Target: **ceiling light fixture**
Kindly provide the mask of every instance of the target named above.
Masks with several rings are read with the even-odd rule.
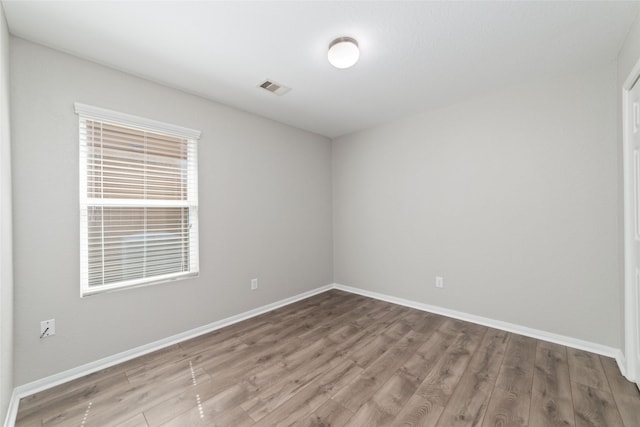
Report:
[[[358,43],[355,39],[348,37],[341,37],[332,41],[329,46],[328,57],[329,62],[336,68],[343,69],[353,66],[359,60],[359,50]]]

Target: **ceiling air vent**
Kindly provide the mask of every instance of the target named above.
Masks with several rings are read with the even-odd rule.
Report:
[[[292,89],[287,87],[270,80],[266,80],[257,86],[265,90],[273,93],[279,96],[281,96],[285,94]]]

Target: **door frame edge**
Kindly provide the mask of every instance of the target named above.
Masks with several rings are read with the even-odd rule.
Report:
[[[640,77],[640,57],[622,85],[622,138],[624,202],[624,328],[624,364],[620,367],[623,374],[630,381],[640,384],[640,367],[634,354],[635,349],[639,347],[640,333],[638,319],[639,314],[633,304],[637,299],[635,283],[636,279],[635,262],[633,255],[633,246],[635,237],[634,210],[635,202],[633,175],[634,171],[632,166],[633,158],[633,151],[631,145],[631,138],[628,128],[628,110],[630,91],[634,84]]]

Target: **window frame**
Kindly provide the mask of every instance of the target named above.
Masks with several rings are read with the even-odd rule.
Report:
[[[80,241],[80,296],[83,297],[100,293],[151,285],[185,279],[199,276],[198,201],[198,169],[197,148],[201,132],[193,129],[76,102],[73,106],[78,117],[79,145],[79,179]],[[88,210],[94,206],[109,207],[186,207],[189,211],[189,228],[188,233],[189,267],[188,271],[171,273],[140,278],[123,280],[113,283],[98,285],[89,285],[89,257]],[[187,149],[188,157],[186,164],[188,199],[184,201],[135,198],[126,199],[88,198],[88,164],[87,141],[86,132],[83,136],[83,120],[86,128],[86,120],[101,122],[129,128],[133,130],[157,133],[187,140],[188,147],[192,145],[193,149]]]

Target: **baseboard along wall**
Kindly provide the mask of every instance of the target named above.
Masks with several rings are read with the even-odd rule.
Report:
[[[178,334],[101,359],[16,387],[13,392],[4,425],[6,427],[14,427],[20,399],[36,393],[135,358],[242,321],[330,290],[335,289],[368,297],[416,309],[526,336],[614,358],[623,375],[625,375],[625,363],[623,351],[619,349],[566,336],[471,314],[431,305],[345,285],[335,283],[324,286],[269,304]]]
[[[590,342],[567,336],[493,319],[458,311],[414,301],[340,284],[333,284],[333,288],[408,307],[461,320],[533,338],[610,357],[615,359],[623,375],[625,375],[625,364],[624,355],[621,349]]]

